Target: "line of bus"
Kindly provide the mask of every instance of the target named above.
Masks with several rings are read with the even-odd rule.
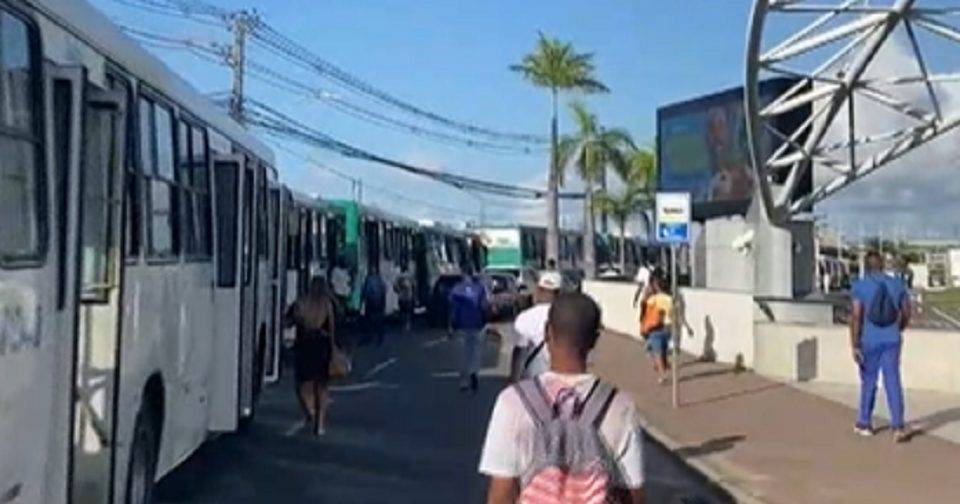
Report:
[[[0,0],[0,371],[0,503],[151,503],[154,482],[187,458],[211,435],[240,430],[253,419],[261,386],[278,379],[282,313],[311,276],[328,274],[335,259],[351,267],[351,308],[358,309],[361,280],[375,268],[386,276],[407,270],[416,279],[422,305],[439,275],[455,274],[476,258],[466,233],[436,225],[405,220],[353,202],[328,201],[296,193],[279,182],[272,151],[122,33],[109,20],[82,0]]]

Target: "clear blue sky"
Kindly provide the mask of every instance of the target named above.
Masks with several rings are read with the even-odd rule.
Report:
[[[547,94],[530,86],[507,68],[533,47],[538,30],[574,44],[578,50],[595,53],[598,77],[610,87],[612,93],[585,98],[605,125],[628,128],[639,142],[653,141],[656,108],[662,104],[741,83],[748,0],[629,1],[625,0],[495,0],[476,2],[453,0],[408,1],[302,0],[207,0],[224,8],[256,8],[267,22],[325,58],[382,89],[422,107],[458,119],[499,129],[546,134],[549,126]],[[275,90],[251,80],[249,93],[343,140],[399,160],[467,175],[543,187],[546,155],[491,155],[464,148],[447,146],[364,123],[318,103]],[[398,173],[381,166],[347,160],[332,154],[292,144],[295,149],[371,183],[383,185],[436,205],[477,213],[478,201],[455,190]],[[111,0],[91,0],[115,21],[146,30],[204,41],[230,41],[224,30],[140,12]],[[331,197],[346,197],[350,192],[349,183],[309,167],[289,155],[278,154],[283,177],[297,187]],[[179,52],[153,50],[203,92],[226,90],[231,83],[227,70]],[[446,212],[367,189],[364,200],[417,217],[456,218]],[[490,200],[486,212],[491,220],[538,217],[539,210]],[[337,93],[340,88],[280,65],[279,70]],[[264,63],[277,63],[254,49],[252,57]],[[366,106],[371,103],[346,93],[342,95]],[[375,106],[376,110],[393,113],[390,109]]]

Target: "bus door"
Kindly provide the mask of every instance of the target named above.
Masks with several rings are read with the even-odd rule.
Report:
[[[85,91],[83,122],[80,132],[83,136],[79,183],[79,253],[76,257],[79,282],[77,305],[78,312],[75,349],[72,445],[72,467],[71,494],[73,502],[95,503],[112,501],[116,430],[117,395],[120,372],[120,341],[123,251],[123,184],[125,115],[126,95],[119,91],[109,91],[90,86]]]
[[[277,187],[271,187],[269,191],[270,224],[269,245],[270,307],[269,321],[266,336],[266,344],[264,356],[264,377],[267,382],[273,383],[279,380],[279,359],[282,330],[281,328],[284,302],[283,295],[285,284],[285,268],[283,259],[284,245],[286,234],[280,230],[286,230],[283,217],[286,213],[285,208],[282,203],[281,189]]]
[[[76,316],[76,234],[80,140],[79,132],[82,113],[82,69],[57,67],[50,64],[43,69],[28,62],[40,60],[31,53],[33,29],[0,6],[3,53],[8,56],[0,64],[3,81],[21,85],[22,93],[11,94],[0,103],[0,142],[8,153],[0,166],[0,348],[0,439],[2,443],[0,462],[0,502],[66,502],[68,492],[72,389],[72,365]],[[10,119],[13,109],[19,111],[16,122]],[[46,81],[42,87],[34,84],[38,78]],[[45,143],[49,156],[40,155]]]
[[[250,418],[253,414],[254,399],[255,363],[255,330],[257,322],[257,278],[256,221],[257,195],[256,162],[248,159],[242,171],[241,198],[241,224],[240,247],[241,251],[240,314],[240,394],[239,411],[241,420]]]
[[[241,246],[244,180],[242,168],[244,162],[242,156],[228,155],[217,155],[214,159],[214,168],[216,263],[215,319],[216,327],[215,343],[214,376],[212,380],[210,430],[216,432],[228,432],[236,430],[240,410],[241,316],[242,250]]]

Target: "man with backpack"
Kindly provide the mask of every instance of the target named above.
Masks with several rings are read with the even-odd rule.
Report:
[[[383,346],[385,335],[384,316],[385,318],[387,287],[381,276],[378,269],[373,267],[366,278],[362,288],[361,295],[365,324],[374,342],[379,346]]]
[[[511,382],[516,381],[521,377],[526,378],[532,377],[549,370],[549,356],[545,340],[545,330],[551,303],[562,288],[562,276],[557,272],[547,271],[540,275],[534,297],[536,304],[519,314],[514,323],[514,328],[517,338],[511,359]]]
[[[462,278],[460,282],[455,285],[448,297],[448,305],[450,309],[450,331],[463,342],[463,367],[461,373],[461,390],[476,393],[479,381],[478,376],[482,351],[482,332],[486,324],[488,304],[486,289],[478,276],[471,272]]]
[[[882,371],[885,392],[891,417],[891,427],[896,442],[906,442],[909,437],[905,429],[904,418],[904,405],[899,366],[902,346],[902,332],[909,325],[911,314],[910,298],[901,280],[884,273],[884,260],[877,252],[869,252],[866,257],[867,274],[853,286],[850,326],[853,357],[859,368],[861,379],[861,392],[859,409],[855,430],[858,435],[873,436],[872,416],[876,393],[878,376]]]
[[[541,503],[644,503],[643,483],[642,432],[636,407],[631,399],[587,372],[587,357],[600,335],[601,311],[592,299],[580,293],[559,294],[551,305],[546,330],[547,347],[551,358],[548,372],[510,386],[499,395],[490,420],[479,468],[480,472],[490,477],[487,504]]]

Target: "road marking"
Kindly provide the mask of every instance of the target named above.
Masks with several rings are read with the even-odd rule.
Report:
[[[931,307],[932,310],[941,317],[952,323],[956,328],[960,328],[960,320],[948,314],[942,310],[936,307]]]
[[[422,346],[424,348],[430,348],[436,346],[445,342],[448,340],[445,336],[441,338],[437,338],[423,343]]]
[[[392,358],[388,360],[380,363],[379,363],[365,374],[363,378],[370,378],[372,377],[381,371],[389,367],[397,362],[397,358]]]
[[[294,435],[298,432],[303,428],[303,422],[299,421],[288,428],[284,433],[284,437],[290,437]]]
[[[354,384],[334,386],[330,387],[331,392],[353,392],[362,391],[380,388],[383,389],[398,389],[399,385],[390,383],[386,383],[378,381],[372,381],[370,382],[363,382]]]
[[[443,372],[435,372],[431,374],[432,377],[437,378],[459,378],[462,374],[458,371],[447,371]]]

